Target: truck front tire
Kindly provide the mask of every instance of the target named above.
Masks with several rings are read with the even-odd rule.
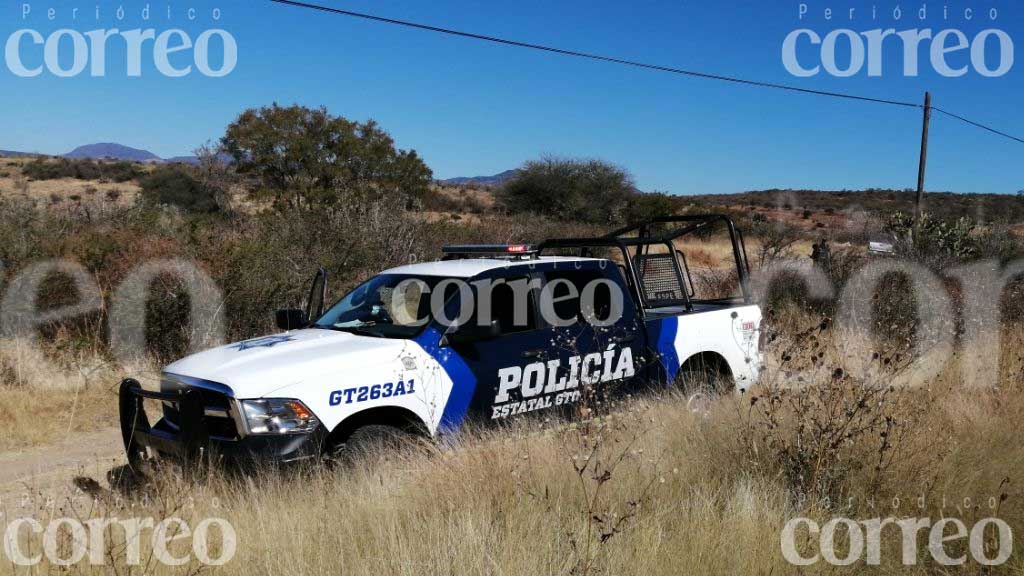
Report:
[[[329,465],[347,467],[359,462],[377,459],[385,459],[391,456],[407,453],[415,448],[418,442],[415,436],[394,426],[375,424],[367,424],[357,428],[343,440],[327,446],[324,452],[324,459]]]

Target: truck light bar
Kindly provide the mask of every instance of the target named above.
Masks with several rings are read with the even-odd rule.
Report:
[[[504,257],[525,258],[536,258],[538,251],[534,246],[526,244],[512,244],[508,245],[490,244],[483,244],[479,245],[460,245],[444,246],[442,250],[445,260],[460,259],[474,257],[485,257],[500,258]]]

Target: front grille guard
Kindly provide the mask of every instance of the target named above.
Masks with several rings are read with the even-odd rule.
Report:
[[[169,452],[187,461],[196,462],[207,456],[210,438],[205,419],[205,405],[201,392],[193,387],[171,392],[159,392],[144,390],[137,380],[129,378],[122,381],[119,392],[119,410],[122,438],[130,466],[137,468],[145,458],[147,447],[153,447],[162,452]],[[171,403],[175,405],[179,413],[179,430],[176,438],[170,439],[155,434],[144,410],[143,402],[148,399]]]

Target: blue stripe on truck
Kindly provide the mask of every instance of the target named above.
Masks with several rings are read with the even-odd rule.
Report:
[[[450,347],[439,347],[442,334],[432,326],[424,330],[414,341],[432,358],[441,366],[452,382],[452,389],[442,414],[439,424],[439,432],[451,432],[457,430],[464,421],[477,384],[476,378],[464,360]]]
[[[672,385],[680,367],[680,362],[675,344],[678,328],[678,317],[668,317],[663,319],[656,320],[648,323],[647,326],[658,355],[658,359],[662,365],[666,376],[666,385]]]

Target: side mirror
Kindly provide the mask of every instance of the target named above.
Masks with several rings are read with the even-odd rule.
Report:
[[[489,325],[483,326],[475,324],[465,324],[455,327],[444,336],[448,344],[462,344],[492,340],[500,337],[500,327],[497,320],[492,320]]]
[[[326,298],[326,290],[327,272],[323,267],[319,267],[317,272],[312,281],[307,307],[305,313],[308,323],[312,323],[322,317],[324,313]]]
[[[297,309],[284,309],[275,311],[275,321],[278,328],[284,330],[290,330],[303,328],[308,325],[307,314],[305,310]]]

